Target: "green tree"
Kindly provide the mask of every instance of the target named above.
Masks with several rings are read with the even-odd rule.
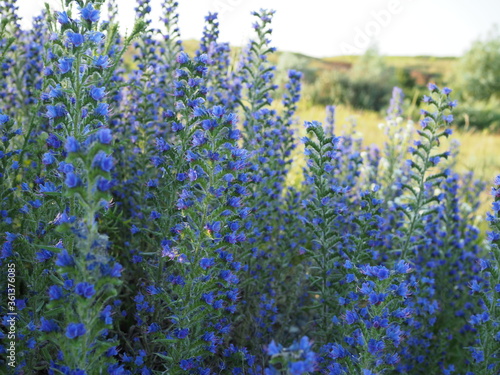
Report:
[[[370,109],[378,111],[385,107],[390,98],[393,87],[396,83],[393,69],[387,66],[382,57],[376,48],[372,47],[365,52],[354,65],[350,74],[351,87],[349,101],[352,106],[356,108]]]
[[[485,40],[478,40],[473,43],[471,48],[464,55],[459,61],[455,74],[458,87],[464,99],[474,101],[487,101],[491,99],[500,99],[500,33],[496,26],[489,34]]]

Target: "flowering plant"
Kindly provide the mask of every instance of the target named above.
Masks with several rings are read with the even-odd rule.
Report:
[[[220,41],[217,14],[208,14],[198,50],[190,57],[181,41],[176,0],[163,1],[160,29],[152,28],[153,6],[149,0],[137,0],[137,23],[129,35],[122,35],[116,23],[118,2],[100,0],[66,0],[56,12],[48,7],[28,31],[21,29],[15,0],[0,0],[0,60],[3,69],[0,78],[0,266],[8,276],[0,281],[5,296],[1,304],[0,364],[13,374],[327,374],[491,374],[499,372],[500,230],[500,177],[494,181],[492,213],[487,216],[491,229],[484,244],[474,221],[485,184],[455,170],[457,147],[443,152],[444,141],[452,135],[454,101],[451,89],[429,84],[419,122],[402,120],[404,93],[395,87],[385,125],[387,141],[383,149],[365,146],[353,125],[342,133],[335,119],[335,106],[328,106],[325,125],[313,120],[297,127],[296,111],[300,101],[302,73],[291,69],[283,88],[276,84],[271,45],[273,10],[255,11],[254,38],[236,57],[229,45]],[[304,158],[306,164],[295,185],[290,182],[291,169]],[[123,57],[130,50],[133,62]]]

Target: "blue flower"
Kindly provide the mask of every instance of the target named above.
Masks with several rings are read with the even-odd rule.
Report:
[[[211,111],[212,115],[220,118],[224,116],[225,112],[225,111],[224,107],[220,106],[214,106]]]
[[[193,359],[184,359],[180,361],[180,365],[181,369],[186,371],[195,368],[196,365]]]
[[[92,87],[89,93],[93,100],[100,101],[105,97],[106,94],[105,87]]]
[[[108,128],[101,128],[97,133],[97,137],[100,143],[103,144],[111,144],[113,138],[111,130]]]
[[[206,303],[210,305],[212,305],[214,302],[214,296],[212,292],[208,293],[203,293],[202,296],[202,300]]]
[[[428,89],[432,92],[437,91],[439,91],[439,89],[437,85],[433,83],[429,83],[428,85]]]
[[[484,352],[475,348],[471,348],[471,353],[473,358],[476,363],[479,363],[484,362],[485,358],[484,357]]]
[[[100,176],[97,181],[96,186],[99,191],[104,192],[108,191],[112,186],[111,182],[109,180],[104,178]]]
[[[345,315],[345,319],[347,323],[347,324],[351,325],[355,323],[359,318],[358,314],[354,311],[348,310]]]
[[[399,260],[395,265],[394,267],[395,271],[401,274],[405,274],[410,272],[411,271],[410,266],[408,263],[403,260]]]
[[[46,143],[48,147],[57,149],[61,147],[63,143],[62,142],[55,134],[49,134]]]
[[[42,158],[42,163],[45,165],[50,165],[54,163],[55,163],[56,160],[52,153],[48,152],[50,153],[45,153]]]
[[[299,361],[291,363],[290,368],[290,374],[293,375],[300,375],[308,373],[311,371],[314,371],[314,364],[312,364],[306,361]]]
[[[73,257],[69,255],[66,249],[63,249],[58,255],[55,264],[60,267],[67,267],[74,266],[75,264]]]
[[[436,157],[431,157],[429,158],[429,162],[435,166],[437,166],[438,165],[440,161],[440,157],[438,156],[434,156]]]
[[[87,40],[93,43],[97,44],[101,42],[105,37],[105,35],[103,33],[95,31],[94,31],[87,34]]]
[[[422,121],[421,119],[420,125],[421,123],[422,128],[424,128],[424,129],[431,124],[432,120],[430,117],[425,117]]]
[[[49,291],[48,292],[50,301],[51,300],[58,300],[62,298],[63,296],[63,290],[60,286],[56,285],[53,285],[49,287]]]
[[[86,334],[86,329],[84,324],[82,323],[70,323],[67,327],[66,332],[65,334],[67,338],[72,339],[73,339],[77,338]]]
[[[451,93],[453,90],[447,87],[444,87],[441,91],[444,95],[448,95],[451,94]]]
[[[10,117],[9,116],[4,114],[0,112],[0,125],[3,124],[4,124],[10,120]]]
[[[493,211],[499,213],[500,211],[500,201],[495,201],[497,202],[493,202],[492,207]]]
[[[50,89],[48,95],[49,98],[52,99],[60,98],[64,96],[64,93],[60,85],[58,85],[55,87],[49,86]]]
[[[98,116],[104,116],[104,117],[108,116],[109,110],[109,104],[105,103],[99,103],[97,107],[95,108],[94,113]]]
[[[82,34],[71,32],[73,31],[68,31],[67,34],[69,40],[71,44],[73,44],[74,47],[78,47],[82,45],[84,42],[84,38]]]
[[[75,59],[71,57],[66,57],[59,59],[59,67],[61,74],[64,74],[69,72],[72,70],[72,66]]]
[[[449,124],[453,122],[454,119],[453,115],[449,114],[451,115],[443,115],[442,117],[445,122]]]
[[[70,19],[65,11],[61,12],[56,12],[58,21],[61,25],[65,25],[69,23],[70,21]]]
[[[81,180],[79,177],[79,176],[72,172],[71,172],[66,175],[65,183],[69,189],[77,187],[81,185]]]
[[[44,262],[52,258],[54,254],[48,250],[44,249],[40,249],[42,250],[36,253],[36,258],[38,262]]]
[[[189,57],[185,52],[181,52],[177,57],[176,61],[180,64],[183,65],[189,62]]]
[[[88,4],[88,5],[80,10],[81,15],[84,20],[94,23],[99,21],[100,14],[99,10],[94,9],[93,5],[92,4]]]
[[[96,68],[103,69],[107,68],[109,65],[109,58],[106,56],[99,55],[101,56],[94,57],[93,60],[93,64]]]
[[[55,320],[51,319],[48,320],[43,317],[41,319],[41,323],[40,330],[43,332],[49,333],[50,332],[55,332],[59,331],[59,327]]]
[[[114,161],[113,157],[112,156],[108,156],[104,151],[99,151],[95,156],[92,163],[92,167],[96,168],[100,168],[102,171],[106,172],[110,172],[113,167]]]
[[[91,298],[95,293],[94,285],[86,282],[82,282],[78,284],[77,284],[75,288],[75,293],[85,298]]]
[[[67,112],[65,106],[63,105],[59,105],[55,106],[51,105],[49,105],[45,108],[47,109],[46,115],[49,119],[53,119],[62,117],[66,116]]]
[[[202,258],[200,261],[200,267],[201,267],[206,270],[207,269],[214,266],[215,264],[215,260],[212,258]]]
[[[370,339],[368,343],[368,350],[370,354],[375,355],[375,354],[384,350],[385,346],[384,342],[381,340]]]
[[[189,328],[183,328],[185,329],[180,329],[176,330],[176,337],[180,339],[183,339],[187,337],[189,333]]]
[[[68,153],[76,153],[80,151],[80,145],[79,143],[74,136],[70,136],[66,139],[66,143],[65,148]]]

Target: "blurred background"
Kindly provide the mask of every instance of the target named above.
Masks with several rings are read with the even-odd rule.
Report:
[[[278,49],[271,60],[277,66],[276,77],[278,84],[284,84],[287,70],[294,69],[304,72],[303,95],[299,108],[300,120],[324,120],[326,105],[336,105],[337,124],[355,124],[367,143],[382,146],[385,137],[377,125],[384,121],[392,89],[395,85],[405,90],[406,119],[417,121],[419,117],[419,101],[430,81],[454,88],[454,97],[460,102],[455,114],[455,138],[462,144],[458,167],[463,171],[472,170],[487,182],[500,173],[500,63],[500,0],[358,0],[354,1],[326,0],[293,1],[285,0],[179,0],[181,34],[187,53],[194,53],[204,26],[204,17],[210,12],[218,12],[220,22],[220,40],[230,42],[236,55],[252,36],[252,11],[264,7],[276,10],[273,26],[272,43]],[[24,27],[29,27],[32,17],[40,13],[44,6],[41,0],[18,0]],[[124,33],[133,26],[135,1],[119,1],[119,20],[121,29]],[[160,14],[160,0],[151,0],[153,14]],[[60,0],[48,0],[53,9],[59,9]],[[126,58],[131,69],[133,51],[129,51]],[[153,27],[160,24],[153,20]]]

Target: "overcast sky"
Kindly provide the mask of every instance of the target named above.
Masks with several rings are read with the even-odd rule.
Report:
[[[383,55],[420,55],[457,56],[462,54],[474,40],[487,35],[494,25],[500,25],[500,0],[281,0],[179,0],[180,26],[183,39],[199,39],[202,33],[204,16],[210,11],[220,12],[221,27],[221,40],[229,42],[234,45],[243,45],[251,33],[251,26],[253,19],[249,12],[264,7],[277,10],[273,24],[273,45],[282,51],[292,51],[318,57],[363,53],[370,44],[376,44]],[[18,0],[24,26],[30,23],[31,17],[37,14],[43,7],[44,0]],[[134,20],[134,12],[135,0],[119,0],[120,21],[122,28],[131,28]],[[153,12],[156,19],[161,13],[160,4],[162,0],[152,0]],[[48,0],[58,10],[59,0]]]

